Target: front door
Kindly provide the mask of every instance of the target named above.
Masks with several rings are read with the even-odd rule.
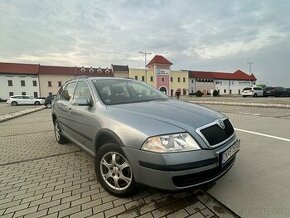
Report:
[[[79,81],[76,86],[76,87],[71,107],[71,127],[75,133],[73,136],[75,140],[82,144],[87,151],[91,153],[94,151],[94,147],[93,143],[94,137],[96,133],[99,128],[99,124],[97,118],[100,115],[95,113],[96,107],[93,102],[92,93],[90,89],[89,84],[85,81]],[[92,104],[90,105],[80,105],[77,103],[78,99],[85,99]]]

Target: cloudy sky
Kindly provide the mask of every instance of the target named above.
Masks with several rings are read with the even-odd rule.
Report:
[[[238,69],[248,72],[249,66],[248,61],[253,62],[252,71],[258,79],[258,83],[262,83],[275,86],[290,86],[290,1],[284,0],[222,0],[218,1],[202,0],[0,0],[0,61],[5,62],[36,63],[51,65],[108,67],[112,64],[127,64],[131,67],[144,67],[144,57],[138,51],[152,52],[148,59],[152,58],[154,54],[161,54],[174,63],[171,69],[182,69],[232,72]]]

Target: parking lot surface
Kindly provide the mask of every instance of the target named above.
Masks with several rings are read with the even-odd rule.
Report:
[[[222,112],[229,116],[235,127],[239,138],[241,139],[241,148],[236,162],[232,169],[224,177],[217,181],[215,186],[209,187],[206,191],[226,205],[242,217],[290,217],[290,191],[289,187],[290,181],[290,133],[289,135],[290,124],[289,120],[290,116],[290,109],[281,109],[250,107],[229,106],[219,105],[206,105]]]
[[[0,102],[0,116],[6,114],[12,113],[24,110],[25,109],[31,108],[35,108],[39,106],[33,105],[26,105],[10,106],[12,105],[5,103],[7,102]]]
[[[129,198],[118,198],[107,193],[98,182],[95,175],[93,158],[71,143],[64,145],[57,144],[54,137],[50,111],[47,109],[0,123],[0,217],[7,217],[127,217],[232,217],[237,216],[226,208],[207,193],[200,189],[177,193],[168,193],[144,187],[140,188],[140,192]]]

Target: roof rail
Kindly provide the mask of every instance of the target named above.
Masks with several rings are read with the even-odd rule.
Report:
[[[88,76],[83,76],[85,75],[81,76],[77,76],[66,81],[65,83],[70,82],[70,81],[79,79],[84,78],[88,78]]]
[[[82,76],[77,76],[73,79],[76,79],[87,78],[89,77],[84,75]]]

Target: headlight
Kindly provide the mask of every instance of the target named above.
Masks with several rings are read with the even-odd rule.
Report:
[[[194,139],[187,133],[177,133],[179,134],[175,134],[160,136],[155,136],[147,139],[143,145],[141,149],[143,150],[155,152],[159,153],[176,152],[180,152],[194,150],[198,150],[201,148],[200,147]]]

